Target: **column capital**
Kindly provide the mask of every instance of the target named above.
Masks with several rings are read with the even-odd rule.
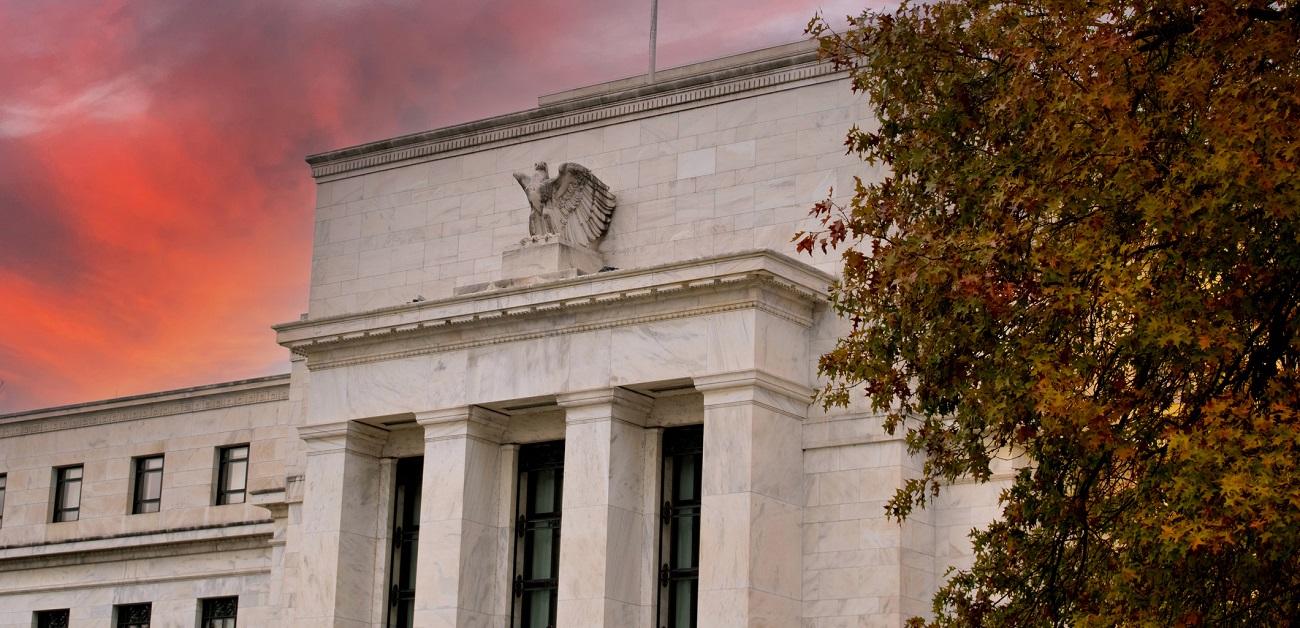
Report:
[[[779,412],[801,419],[806,418],[808,406],[812,403],[814,396],[813,388],[760,370],[743,370],[694,377],[695,388],[702,393],[705,408],[744,403],[758,403]]]
[[[566,425],[610,418],[643,427],[647,424],[654,400],[649,396],[622,388],[614,387],[566,393],[557,396],[557,405],[564,409]]]
[[[416,422],[423,427],[425,441],[464,437],[470,437],[494,443],[501,441],[507,426],[509,416],[478,406],[460,406],[415,413]]]
[[[380,456],[383,448],[387,441],[388,431],[352,420],[347,420],[332,423],[298,426],[299,437],[306,443],[308,455],[348,451],[374,457]]]

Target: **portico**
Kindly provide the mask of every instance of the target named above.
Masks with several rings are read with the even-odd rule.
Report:
[[[415,610],[416,626],[505,626],[511,609],[500,601],[511,578],[516,494],[512,458],[519,445],[546,440],[564,440],[563,529],[559,543],[558,614],[560,626],[654,626],[658,593],[659,430],[673,425],[704,424],[703,515],[701,526],[699,610],[708,625],[778,625],[799,620],[801,453],[799,426],[812,396],[807,371],[810,326],[830,278],[813,268],[768,251],[755,251],[643,269],[602,273],[541,286],[404,305],[369,314],[280,326],[281,342],[306,358],[311,375],[304,437],[318,425],[331,426],[341,452],[358,449],[413,419],[423,430],[424,473]],[[323,521],[339,520],[316,510],[344,504],[333,492],[374,491],[370,475],[354,470],[362,460],[312,468],[320,477],[307,485],[303,509]],[[334,625],[346,625],[348,603],[335,601]],[[386,540],[377,534],[364,554],[379,555]],[[400,380],[378,381],[375,372],[400,374]]]

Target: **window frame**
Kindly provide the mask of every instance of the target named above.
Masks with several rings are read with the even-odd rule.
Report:
[[[661,458],[660,513],[660,528],[657,615],[656,625],[668,628],[697,628],[699,612],[700,532],[702,505],[703,443],[703,426],[699,424],[669,428],[663,431]],[[676,623],[678,600],[676,583],[687,582],[693,608],[685,627]],[[681,552],[678,543],[682,541],[682,526],[685,522],[692,526],[690,557],[694,565],[684,566],[673,565],[671,560]],[[683,499],[679,493],[678,474],[686,458],[690,458],[694,471],[690,489],[694,499]]]
[[[243,504],[247,502],[247,482],[249,467],[251,463],[251,447],[249,443],[221,446],[217,450],[217,468],[214,506]],[[228,490],[227,485],[232,465],[243,462],[243,480],[241,489]],[[244,449],[243,458],[231,457],[230,453],[239,449]],[[238,501],[233,501],[232,496],[238,494]]]
[[[199,599],[199,628],[237,628],[238,619],[239,595],[232,596],[222,596]],[[224,602],[234,602],[233,614],[217,616],[217,604]],[[230,620],[229,624],[224,622]]]
[[[75,522],[79,520],[84,482],[84,464],[63,465],[54,468],[53,494],[53,507],[51,519],[51,523]],[[67,506],[68,495],[65,488],[73,483],[77,484],[77,494],[76,505],[72,507]],[[66,476],[73,470],[78,471],[78,476],[72,479]]]
[[[152,602],[141,602],[143,603],[119,604],[113,606],[113,626],[116,628],[150,628],[152,617]],[[143,609],[145,613],[145,618],[142,622],[131,618],[125,617],[124,613],[134,609]]]
[[[4,507],[6,499],[7,489],[7,473],[0,473],[0,528],[2,528],[4,523]]]
[[[33,611],[33,626],[36,628],[67,628],[70,624],[70,609],[65,608],[61,609],[49,609]],[[52,619],[62,617],[62,623],[52,623]]]
[[[560,563],[559,556],[562,534],[562,518],[564,447],[565,441],[559,440],[521,445],[519,449],[516,494],[516,512],[512,590],[511,627],[526,628],[530,619],[527,594],[549,590],[549,613],[547,627],[554,627],[557,613]],[[528,533],[540,529],[553,529],[549,578],[524,578],[525,568],[533,557],[535,538]],[[555,471],[554,510],[538,512],[536,506],[536,483],[541,471]]]
[[[161,512],[161,505],[162,485],[165,467],[165,454],[159,454],[134,457],[132,461],[132,486],[131,515]],[[146,477],[155,473],[158,477],[158,493],[156,497],[148,498],[142,497]],[[154,460],[158,460],[158,467],[154,469],[148,469],[143,466]],[[146,510],[147,505],[153,505],[154,510]]]

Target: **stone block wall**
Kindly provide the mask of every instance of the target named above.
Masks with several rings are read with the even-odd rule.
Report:
[[[531,170],[535,162],[546,161],[553,177],[562,163],[571,161],[587,166],[615,192],[619,202],[608,234],[600,246],[609,266],[635,268],[765,247],[793,255],[792,233],[808,225],[807,211],[833,187],[842,192],[852,190],[852,176],[873,176],[858,158],[844,155],[843,139],[851,124],[869,124],[866,102],[849,91],[847,79],[781,85],[719,102],[707,99],[600,126],[578,125],[545,137],[368,172],[347,173],[319,182],[309,315],[316,318],[450,296],[460,287],[500,279],[502,253],[527,235],[528,201],[510,173]],[[818,265],[833,271],[835,261],[824,259]]]
[[[196,625],[201,598],[239,596],[239,624],[253,626],[278,626],[278,612],[271,603],[269,593],[271,585],[266,550],[248,549],[214,554],[101,562],[71,566],[39,568],[16,572],[0,572],[0,628],[32,628],[34,610],[68,609],[72,626],[111,626],[115,604],[152,603],[152,621],[155,626],[187,627]]]

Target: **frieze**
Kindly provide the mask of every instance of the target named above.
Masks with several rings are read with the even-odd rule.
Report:
[[[753,308],[763,310],[770,309],[754,301],[742,301],[726,305],[684,310],[666,314],[631,317],[597,323],[570,326],[537,332],[504,335],[480,340],[441,344],[399,351],[369,354],[365,356],[337,359],[317,360],[310,362],[312,371],[416,356],[540,338],[567,335],[617,327],[706,315]]]

